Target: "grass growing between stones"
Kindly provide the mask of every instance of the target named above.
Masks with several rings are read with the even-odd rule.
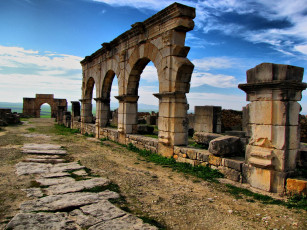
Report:
[[[32,128],[28,128],[26,129],[30,132],[35,132],[36,130],[37,129],[30,127]]]
[[[215,170],[208,167],[200,166],[193,166],[190,164],[186,163],[182,163],[176,162],[177,161],[173,158],[167,158],[149,151],[139,149],[132,144],[130,143],[127,147],[128,149],[137,153],[148,161],[155,163],[159,165],[166,166],[171,168],[176,171],[195,176],[204,180],[215,182],[219,182],[215,179],[220,178],[224,177],[223,176],[218,170]]]
[[[61,125],[55,124],[54,126],[55,130],[55,134],[62,135],[66,136],[71,135],[78,133],[80,133],[80,130],[78,129],[72,129],[68,128],[63,125]]]
[[[307,197],[305,196],[301,196],[297,195],[289,197],[287,202],[280,200],[275,199],[269,196],[256,193],[253,192],[247,189],[239,188],[235,186],[228,184],[226,184],[227,189],[226,191],[231,194],[237,199],[243,199],[245,195],[245,197],[250,197],[245,200],[249,201],[247,202],[255,202],[255,200],[259,201],[264,204],[267,204],[282,205],[289,208],[293,208],[302,209],[307,211]],[[251,198],[253,199],[248,199]]]

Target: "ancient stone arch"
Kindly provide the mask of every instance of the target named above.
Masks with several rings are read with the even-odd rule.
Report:
[[[23,98],[23,114],[39,118],[40,116],[40,108],[42,104],[46,103],[50,105],[51,109],[51,116],[52,118],[56,118],[58,113],[58,106],[61,106],[66,112],[67,108],[67,100],[65,99],[55,99],[53,94],[36,94],[36,98]]]
[[[92,108],[89,91],[91,82],[90,79],[93,79],[96,85],[96,137],[99,137],[100,129],[106,126],[110,109],[110,89],[115,74],[118,79],[119,96],[115,97],[119,100],[118,119],[118,123],[119,141],[124,144],[126,139],[126,134],[131,134],[136,132],[137,128],[137,112],[138,90],[140,75],[147,64],[152,61],[157,70],[159,85],[159,93],[154,95],[159,99],[159,152],[167,156],[173,155],[173,149],[174,145],[187,145],[187,114],[188,106],[185,94],[189,92],[191,76],[194,66],[186,57],[190,48],[185,46],[185,42],[186,32],[192,30],[194,26],[195,9],[178,3],[174,3],[168,7],[144,21],[133,24],[131,29],[122,34],[109,43],[103,43],[101,48],[91,55],[81,61],[83,72],[81,122],[82,120],[81,130],[90,119],[88,118]]]

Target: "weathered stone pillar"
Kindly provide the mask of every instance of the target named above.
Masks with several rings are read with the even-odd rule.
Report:
[[[133,95],[120,95],[122,96],[117,96],[115,98],[119,99],[118,117],[118,124],[119,138],[119,142],[123,144],[125,143],[126,134],[132,134],[137,133],[138,117],[137,110],[138,112],[138,107],[137,103],[139,96]]]
[[[175,145],[181,145],[185,146],[188,142],[188,125],[187,114],[188,106],[186,97],[185,93],[172,92],[170,93],[163,93],[155,94],[153,95],[159,99],[159,116],[158,120],[159,138],[159,143],[158,152],[163,155],[169,157],[173,156],[174,148]]]
[[[57,118],[55,119],[57,119],[57,123],[60,125],[64,124],[63,120],[64,114],[65,110],[66,112],[66,107],[64,106],[58,106],[57,114]]]
[[[72,110],[71,117],[71,128],[74,128],[74,122],[79,120],[80,116],[80,102],[78,101],[71,101],[72,106],[71,109]]]
[[[108,122],[109,122],[110,106],[110,99],[108,98],[95,98],[96,104],[96,121],[95,126],[96,124],[96,137],[99,138],[100,136],[100,129],[107,126]]]
[[[78,101],[82,102],[81,103],[81,132],[83,135],[86,131],[85,130],[86,123],[92,123],[93,119],[92,110],[92,106],[91,99],[82,99]]]
[[[84,123],[92,123],[93,120],[92,107],[91,99],[81,99],[80,102],[82,103],[81,108],[81,122]]]
[[[221,116],[222,108],[219,106],[195,106],[194,131],[197,132],[220,133],[221,133]]]
[[[302,83],[304,69],[299,67],[268,63],[263,63],[247,71],[247,84],[240,84],[239,88],[243,90],[247,93],[247,100],[251,102],[248,106],[248,135],[250,139],[246,149],[244,176],[249,183],[254,187],[268,191],[282,193],[284,190],[286,178],[296,168],[296,158],[300,142],[298,122],[299,114],[301,107],[297,101],[301,101],[301,91],[307,88],[307,83]]]

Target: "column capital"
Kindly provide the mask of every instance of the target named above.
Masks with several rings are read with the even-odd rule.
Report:
[[[107,103],[110,103],[110,98],[98,97],[100,98],[95,98],[93,99],[97,102]]]
[[[116,99],[120,101],[118,102],[122,102],[135,103],[138,101],[139,97],[140,96],[134,95],[121,95],[119,96],[115,96]]]
[[[153,94],[156,98],[161,99],[166,97],[167,98],[182,98],[184,97],[185,99],[185,93],[183,92],[165,92],[163,93],[159,93]]]

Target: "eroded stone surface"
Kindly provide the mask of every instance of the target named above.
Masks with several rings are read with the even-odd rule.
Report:
[[[85,168],[86,167],[82,166],[75,162],[69,163],[59,163],[54,165],[52,164],[37,163],[31,162],[21,162],[16,165],[16,171],[17,175],[39,174],[56,173],[62,172],[66,172],[70,170],[77,170]]]
[[[80,176],[87,176],[88,174],[85,170],[81,169],[83,170],[78,170],[73,172],[73,174]]]
[[[60,172],[56,173],[52,173],[42,174],[41,177],[48,178],[53,178],[62,177],[69,176],[70,174],[66,172]]]
[[[152,230],[156,230],[157,228],[148,224],[145,223],[140,219],[130,214],[128,214],[120,218],[113,219],[108,221],[102,222],[89,228],[89,230],[95,230],[110,229],[114,230],[131,229],[135,229]]]
[[[71,218],[76,221],[77,224],[84,228],[87,228],[103,221],[110,220],[112,219],[121,217],[127,214],[127,213],[113,205],[113,204],[106,200],[102,200],[104,201],[99,201],[98,203],[84,206],[79,209],[77,209],[70,213],[70,218]]]
[[[65,213],[19,213],[10,221],[6,228],[8,229],[23,230],[30,230],[28,229],[35,230],[49,229],[56,230],[68,230],[79,229],[77,225],[72,221],[67,218],[67,214]]]
[[[64,150],[48,150],[32,149],[24,149],[22,152],[26,154],[33,154],[48,155],[48,154],[53,155],[65,155],[68,153]]]
[[[73,178],[69,177],[62,177],[58,178],[43,178],[37,179],[35,180],[43,186],[59,185],[64,184],[71,184],[75,182],[76,182]]]
[[[42,188],[29,188],[27,189],[22,189],[23,192],[24,190],[27,194],[27,197],[34,198],[32,197],[38,198],[42,197],[44,195],[41,189]]]
[[[40,144],[32,143],[28,143],[23,145],[22,149],[35,150],[60,150],[61,148],[61,146],[60,145],[48,144]]]
[[[44,197],[34,200],[27,201],[21,204],[20,208],[22,212],[45,211],[57,211],[78,208],[82,206],[91,204],[99,202],[101,200],[106,200],[112,198],[118,198],[119,196],[117,193],[107,190],[106,191],[99,193],[82,192],[70,193],[58,195],[52,195]]]
[[[22,161],[26,162],[30,162],[43,163],[49,163],[53,164],[60,163],[64,163],[65,161],[65,159],[42,159],[32,158],[28,158]]]
[[[61,183],[56,183],[45,190],[49,195],[61,194],[68,193],[77,192],[85,189],[89,189],[93,188],[97,186],[105,186],[109,184],[110,182],[108,179],[104,178],[91,178],[93,179],[76,181],[73,179],[72,181]],[[56,180],[54,179],[48,179],[51,180]],[[57,179],[60,180],[62,179]]]

